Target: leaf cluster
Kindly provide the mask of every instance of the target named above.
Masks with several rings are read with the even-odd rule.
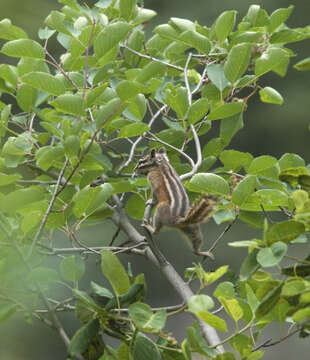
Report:
[[[234,10],[222,12],[213,23],[208,25],[173,17],[167,23],[156,26],[149,38],[145,38],[145,26],[156,14],[135,0],[99,0],[92,9],[74,0],[58,0],[64,5],[60,11],[52,11],[45,20],[45,27],[38,31],[40,41],[29,39],[26,33],[6,19],[0,22],[1,53],[17,61],[0,65],[0,282],[0,322],[20,311],[42,320],[36,306],[55,283],[69,287],[75,302],[59,301],[55,309],[46,307],[47,314],[74,310],[82,325],[72,338],[68,350],[70,356],[104,360],[159,359],[189,360],[195,352],[213,359],[260,359],[264,352],[256,348],[246,331],[255,329],[254,336],[257,340],[266,326],[273,322],[293,324],[302,336],[309,334],[310,262],[308,253],[302,260],[289,256],[289,249],[308,242],[307,233],[310,226],[310,167],[298,154],[287,153],[278,159],[267,154],[256,157],[249,153],[229,148],[232,138],[243,128],[249,99],[257,94],[262,102],[280,105],[285,101],[278,91],[265,83],[264,75],[271,72],[284,77],[294,53],[288,44],[310,38],[309,28],[290,28],[286,23],[294,7],[280,8],[269,14],[258,5],[252,5],[239,23]],[[54,247],[54,235],[61,231],[68,237],[68,244],[79,243],[78,232],[82,226],[92,226],[106,219],[125,216],[141,220],[150,189],[145,178],[132,178],[133,163],[148,149],[165,146],[172,165],[181,176],[192,200],[207,192],[219,198],[213,217],[217,225],[237,218],[249,226],[261,229],[262,237],[230,243],[233,248],[246,247],[249,253],[242,261],[239,273],[229,277],[228,265],[207,273],[200,264],[186,270],[185,275],[199,280],[199,290],[189,301],[168,314],[168,309],[152,309],[144,300],[146,287],[143,275],[133,276],[130,267],[126,270],[114,253],[106,249],[101,252],[87,245],[80,252],[88,251],[100,255],[102,274],[110,284],[110,289],[92,282],[90,295],[78,287],[86,268],[83,257],[65,255],[57,271],[46,265],[46,257],[68,252]],[[180,344],[165,328],[167,317],[186,310],[216,330],[232,333],[219,344],[207,345],[196,320],[186,331],[186,337]],[[58,60],[47,50],[50,37],[55,37],[64,52]],[[214,348],[229,342],[234,353],[217,354]],[[309,57],[293,65],[298,71],[310,70]],[[115,349],[105,343],[107,336],[121,340],[120,348]],[[186,154],[194,143],[197,153],[197,163]],[[226,312],[234,326],[216,311],[217,306]],[[283,214],[282,220],[269,221],[275,212]],[[210,138],[208,132],[213,128],[219,128],[218,134]],[[212,294],[208,286],[221,279]],[[106,245],[110,240],[103,234]]]

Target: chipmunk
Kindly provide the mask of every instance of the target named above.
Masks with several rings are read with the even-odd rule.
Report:
[[[215,197],[205,194],[192,207],[191,205],[188,196],[179,176],[170,164],[164,148],[160,148],[157,152],[153,148],[149,154],[141,159],[137,164],[134,170],[135,175],[146,175],[152,191],[152,197],[148,202],[156,206],[152,224],[148,223],[143,225],[149,230],[151,234],[157,234],[163,226],[173,227],[179,229],[191,242],[194,253],[201,256],[207,256],[214,258],[213,254],[207,251],[200,251],[200,247],[202,243],[202,235],[199,224],[205,221],[210,217],[216,203]]]

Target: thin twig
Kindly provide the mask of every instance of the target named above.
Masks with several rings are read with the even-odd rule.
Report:
[[[192,123],[191,125],[190,123],[190,129],[192,133],[195,145],[196,152],[197,156],[197,159],[195,165],[193,166],[191,171],[187,173],[180,176],[181,180],[184,180],[190,178],[195,174],[196,174],[198,170],[202,163],[202,157],[200,141],[195,128]],[[184,69],[184,77],[185,85],[187,90],[188,98],[188,102],[190,106],[192,103],[192,96],[193,94],[190,88],[188,77],[188,68],[190,61],[192,57],[192,53],[191,52],[188,56]]]
[[[194,161],[192,160],[190,156],[189,156],[184,152],[180,149],[164,141],[159,138],[154,134],[149,131],[146,133],[149,134],[155,141],[164,145],[172,149],[177,152],[182,156],[189,162],[192,167],[196,166],[195,165]]]
[[[77,85],[63,69],[57,62],[55,58],[49,53],[47,49],[44,49],[45,53],[53,60],[51,61],[45,59],[45,63],[46,62],[52,65],[58,69],[64,76],[74,87],[77,90],[79,90],[79,87]]]
[[[137,146],[140,143],[144,136],[144,134],[141,134],[132,145],[127,161],[120,166],[117,172],[118,175],[125,167],[126,167],[130,164],[134,156],[134,153]],[[164,105],[154,114],[148,124],[148,125],[150,129],[151,127],[154,122],[165,108],[168,106],[166,105]]]
[[[35,119],[36,113],[33,113],[30,119],[29,126],[28,130],[30,134],[32,133],[34,120]]]
[[[41,235],[53,206],[55,201],[58,194],[58,189],[60,185],[62,177],[66,168],[68,164],[69,160],[67,157],[62,168],[59,174],[56,185],[55,186],[54,192],[50,201],[47,209],[43,217],[40,225],[34,238],[30,247],[30,249],[27,258],[30,258],[35,246],[40,238]]]
[[[126,49],[142,58],[143,58],[156,62],[160,63],[166,66],[182,72],[185,70],[182,67],[175,65],[169,63],[165,61],[152,57],[153,56],[143,54],[135,50],[130,48],[126,45],[124,44],[120,44],[120,46]]]
[[[228,224],[222,232],[213,243],[211,247],[209,248],[208,252],[212,252],[215,248],[221,239],[230,229],[236,221],[238,217],[238,215],[236,215],[234,219]]]
[[[89,49],[93,38],[95,26],[96,26],[96,21],[94,18],[93,21],[91,32],[90,35],[86,49],[85,54],[85,64],[84,77],[84,81],[82,97],[83,101],[85,99],[86,93],[87,83],[89,75],[89,62],[88,64],[89,56]]]

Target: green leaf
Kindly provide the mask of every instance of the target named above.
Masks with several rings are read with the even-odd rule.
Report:
[[[216,281],[224,275],[228,270],[228,265],[225,265],[220,267],[214,271],[210,272],[204,272],[204,280],[208,285],[211,284]]]
[[[166,98],[167,103],[168,103],[176,113],[178,118],[182,118],[185,116],[188,109],[189,104],[188,102],[187,91],[185,87],[178,87],[176,88],[168,88],[165,90]]]
[[[210,357],[215,357],[215,350],[212,349],[207,346],[205,341],[197,328],[198,327],[191,326],[186,329],[186,331],[188,343],[192,352],[197,352],[202,355],[204,355]]]
[[[257,260],[263,268],[264,267],[271,267],[276,265],[280,263],[287,251],[287,245],[280,241],[271,245],[271,247],[261,249],[258,253],[257,256]]]
[[[147,124],[140,122],[139,123],[135,123],[127,125],[121,128],[118,135],[118,138],[123,138],[134,137],[142,134],[151,129],[149,127]]]
[[[224,72],[227,79],[233,84],[239,79],[248,68],[251,56],[252,48],[252,44],[246,43],[242,43],[236,45],[232,47],[227,57],[224,67]]]
[[[209,40],[204,36],[195,31],[191,30],[187,30],[183,32],[182,32],[178,39],[179,40],[188,45],[192,47],[197,49],[200,52],[207,55],[210,51],[211,47],[211,44]]]
[[[158,14],[154,11],[150,9],[140,7],[139,9],[138,7],[138,13],[134,20],[136,22],[134,23],[141,24],[148,23],[151,19],[157,15]]]
[[[155,343],[149,338],[142,333],[140,331],[137,335],[134,348],[132,354],[133,359],[136,360],[162,360],[162,358],[160,353]]]
[[[136,6],[137,0],[120,0],[119,5],[120,12],[120,16],[126,20],[127,21],[131,20],[134,16],[136,11]]]
[[[226,281],[222,282],[216,287],[216,288],[213,294],[216,298],[221,299],[219,298],[232,299],[236,297],[234,285],[230,282]]]
[[[134,97],[138,94],[142,92],[143,88],[141,84],[140,83],[136,81],[122,80],[117,84],[116,89],[115,89],[120,99],[124,101]]]
[[[246,257],[241,266],[240,273],[240,280],[243,281],[244,281],[250,278],[252,274],[253,274],[258,270],[260,266],[256,258],[258,251],[259,250],[255,249]]]
[[[213,215],[213,219],[215,222],[218,225],[228,221],[232,221],[235,219],[236,215],[234,211],[232,210],[217,210]]]
[[[283,98],[279,92],[273,88],[271,87],[265,87],[259,91],[260,98],[262,102],[277,104],[280,104],[280,106],[283,102]]]
[[[96,311],[98,310],[98,306],[97,305],[90,295],[84,291],[79,290],[75,288],[73,288],[72,291],[76,299],[80,300],[89,310],[93,310]]]
[[[245,284],[246,294],[246,298],[247,296],[248,303],[251,308],[251,309],[254,314],[256,310],[259,305],[259,302],[252,288],[247,284]]]
[[[252,247],[250,246],[258,247],[258,243],[256,241],[252,240],[245,240],[243,241],[239,241],[229,242],[228,245],[232,247]]]
[[[70,159],[75,157],[78,156],[80,149],[80,140],[79,136],[75,135],[70,135],[65,139],[64,144],[64,149],[66,154]]]
[[[47,65],[43,59],[39,59],[23,57],[19,61],[17,67],[19,77],[20,76],[22,76],[26,74],[26,73],[38,71],[49,73],[49,69]]]
[[[153,30],[153,32],[159,35],[165,39],[168,39],[173,41],[177,39],[179,35],[179,29],[177,30],[172,26],[169,24],[163,24],[156,26]]]
[[[79,354],[82,353],[87,350],[89,345],[96,336],[100,328],[100,325],[98,320],[97,319],[93,319],[83,326],[75,333],[70,342],[68,350],[71,355],[74,356]]]
[[[142,198],[142,197],[137,194],[133,194],[128,200],[126,203],[125,208],[129,216],[135,219],[140,220],[142,219],[144,214],[145,202]]]
[[[1,50],[2,53],[8,56],[20,58],[23,57],[37,58],[42,59],[45,57],[45,53],[43,47],[37,42],[33,40],[27,39],[19,39],[17,40],[13,40],[8,42],[4,44]]]
[[[41,40],[47,40],[57,31],[53,30],[52,30],[47,27],[43,28],[40,28],[38,31],[38,35]]]
[[[211,110],[211,112],[208,117],[208,120],[217,120],[227,118],[239,113],[243,111],[244,107],[244,103],[241,101],[239,102],[225,103]]]
[[[108,86],[108,82],[106,82],[102,84],[95,87],[86,93],[85,102],[85,107],[87,108],[94,104],[97,104],[97,101],[96,101],[100,95],[102,95],[104,91],[107,87]]]
[[[146,100],[144,95],[143,94],[139,94],[133,99],[131,99],[131,101],[128,105],[127,109],[124,111],[128,110],[137,120],[142,120],[144,117],[145,116],[147,107],[146,106]]]
[[[233,150],[225,150],[221,153],[220,158],[221,162],[224,164],[224,168],[228,170],[239,171],[242,167],[246,167],[250,164],[253,159],[253,156],[249,153],[244,153],[239,151]]]
[[[18,211],[32,203],[43,200],[45,196],[43,191],[37,187],[33,187],[35,186],[22,189],[16,190],[10,193],[1,199],[0,207],[3,212],[13,213]]]
[[[263,357],[264,356],[264,352],[261,350],[255,350],[257,351],[253,351],[247,358],[247,360],[257,360]]]
[[[209,173],[199,173],[194,175],[190,181],[190,183],[193,187],[193,188],[197,189],[196,191],[205,193],[218,194],[224,195],[228,194],[230,190],[229,187],[228,183],[221,177],[215,174]]]
[[[120,115],[124,109],[126,105],[117,97],[116,97],[107,102],[98,112],[95,118],[97,128],[98,128],[102,127],[105,123],[111,121]]]
[[[248,43],[258,43],[260,42],[260,38],[263,36],[263,32],[259,31],[243,31],[239,33],[238,33],[232,38],[232,42],[233,44]]]
[[[51,28],[56,30],[60,33],[67,34],[65,35],[71,36],[71,34],[67,27],[66,26],[65,14],[64,14],[59,11],[51,11],[51,12],[45,20],[45,23]]]
[[[190,122],[190,123],[194,124],[201,119],[207,114],[209,107],[209,103],[207,99],[205,98],[201,98],[197,100],[190,106],[188,114],[188,119]]]
[[[70,114],[78,116],[84,116],[85,112],[83,100],[81,94],[65,94],[58,96],[55,100],[51,102],[51,105],[55,107],[58,111],[68,114]]]
[[[246,358],[249,359],[248,356],[251,355],[253,346],[252,342],[250,338],[242,334],[237,334],[237,335],[233,337],[230,341],[230,343],[235,350],[240,354],[242,358]]]
[[[53,166],[54,162],[56,162],[61,159],[64,155],[64,151],[63,146],[59,145],[57,146],[46,146],[39,149],[36,153],[35,157],[36,159],[36,163],[41,169],[45,171],[48,169]]]
[[[94,50],[97,57],[100,58],[104,56],[109,51],[119,44],[120,42],[124,40],[127,34],[130,29],[129,25],[125,22],[120,21],[110,24],[103,28],[103,29],[96,38],[94,44]]]
[[[291,5],[287,8],[280,8],[275,10],[270,16],[270,21],[268,25],[268,29],[269,33],[271,33],[276,30],[279,26],[285,22],[290,15],[295,6]]]
[[[235,25],[237,11],[231,10],[230,11],[226,11],[221,14],[217,19],[215,23],[215,31],[216,35],[218,38],[220,43],[224,43],[223,42],[227,37],[233,29]]]
[[[43,72],[30,72],[23,76],[22,79],[23,82],[37,89],[39,89],[48,93],[52,95],[56,95],[57,96],[63,94],[66,90],[66,89],[62,81],[51,75],[47,73]]]
[[[277,159],[271,156],[267,155],[263,155],[254,159],[249,166],[247,170],[249,174],[256,175],[267,169],[268,169],[276,165],[277,163]]]
[[[299,155],[291,153],[285,153],[279,160],[278,162],[280,167],[281,172],[282,171],[289,168],[304,167],[305,165],[305,161]]]
[[[305,232],[305,225],[301,222],[300,222],[293,220],[290,220],[281,222],[278,223],[273,225],[269,228],[265,234],[265,241],[267,241],[268,245],[281,241],[285,243],[289,243],[300,235]]]
[[[262,27],[268,25],[269,21],[269,18],[267,12],[263,9],[261,9],[259,5],[251,5],[246,16],[246,19],[251,23],[253,27]]]
[[[112,299],[114,297],[111,291],[106,288],[103,287],[99,285],[92,281],[91,282],[91,288],[93,293],[99,297],[103,298]]]
[[[53,282],[57,282],[60,280],[59,275],[57,271],[51,268],[45,267],[38,267],[33,269],[32,269],[30,273],[28,278],[29,280],[42,285]]]
[[[226,144],[230,144],[229,143],[233,137],[239,130],[243,128],[243,113],[240,113],[233,116],[226,118],[221,121],[220,130],[220,138],[223,139]]]
[[[306,307],[308,308],[304,308],[297,311],[292,315],[292,319],[296,322],[298,322],[310,317],[310,307]],[[0,317],[1,319],[1,314]]]
[[[288,195],[281,191],[277,189],[261,189],[256,192],[256,194],[263,204],[267,205],[278,206],[288,206],[288,199],[289,201]]]
[[[195,295],[191,297],[188,302],[188,310],[193,313],[196,313],[202,311],[207,311],[213,308],[214,307],[214,303],[211,297],[206,295]]]
[[[222,319],[206,311],[200,311],[194,314],[199,318],[212,327],[218,330],[225,332],[227,331],[227,327],[226,322]]]
[[[5,186],[9,184],[14,183],[18,180],[21,179],[21,175],[19,174],[13,174],[9,175],[2,173],[0,173],[0,186]]]
[[[0,67],[0,77],[2,78],[15,88],[17,86],[18,76],[17,72],[17,68],[13,66],[5,64],[1,64]]]
[[[17,90],[17,94],[16,95],[18,104],[21,109],[28,113],[32,112],[31,111],[34,107],[36,103],[36,101],[38,97],[38,91],[30,86],[26,84],[22,84]]]
[[[60,268],[61,273],[64,279],[75,283],[81,279],[85,271],[85,265],[84,261],[80,256],[76,256],[72,255],[73,256],[66,257],[61,261]]]
[[[260,318],[268,314],[274,307],[277,303],[280,297],[283,285],[281,282],[279,285],[275,287],[265,295],[257,309],[255,314],[257,318]]]
[[[156,62],[149,62],[144,66],[138,74],[135,80],[141,83],[144,83],[148,81],[153,78],[161,76],[166,70],[166,66],[164,64]]]
[[[17,310],[18,306],[15,304],[10,304],[2,305],[1,303],[0,310],[0,323],[2,322],[14,314]],[[1,26],[0,29],[1,31]]]
[[[207,66],[207,73],[208,77],[217,88],[222,92],[229,84],[229,82],[225,75],[224,71],[224,67],[223,64],[211,64]]]
[[[298,278],[292,278],[285,282],[283,286],[281,295],[284,296],[289,297],[299,295],[305,291],[307,282],[305,280]]]
[[[302,71],[306,71],[310,70],[310,57],[309,57],[307,58],[306,58],[300,61],[293,66],[296,70]]]
[[[128,313],[130,317],[138,328],[142,329],[144,331],[148,331],[155,332],[159,331],[164,328],[166,321],[166,314],[165,310],[161,310],[153,312],[151,307],[145,303],[137,302],[130,305],[128,309]]]
[[[273,34],[270,39],[270,43],[273,44],[283,44],[300,41],[306,39],[310,38],[310,33],[308,32],[304,32],[293,29],[284,29],[273,33]]]
[[[73,197],[74,206],[73,211],[75,215],[79,218],[83,216],[91,214],[93,212],[103,205],[107,199],[111,196],[113,191],[113,187],[108,182],[97,187],[93,187],[87,186],[75,194]]]
[[[238,183],[232,194],[232,200],[235,204],[240,206],[241,205],[246,201],[255,190],[255,189],[257,185],[257,181],[256,176],[252,175],[248,175]]]
[[[114,253],[108,250],[101,250],[101,267],[103,274],[109,281],[116,295],[119,296],[127,293],[130,287],[130,283],[129,278],[124,268],[117,257]]]
[[[284,50],[280,48],[276,47],[269,47],[257,60],[255,66],[255,75],[260,76],[270,71],[274,71],[281,76],[285,75],[289,61],[289,57],[288,53]]]
[[[26,38],[28,37],[26,33],[20,28],[16,26],[12,25],[11,20],[9,19],[2,19],[4,20],[0,21],[0,37],[1,39],[10,40],[14,40],[22,38]]]
[[[228,299],[223,297],[219,297],[220,302],[222,303],[224,307],[227,314],[233,318],[235,322],[237,322],[241,319],[243,315],[243,311],[239,304],[237,299],[231,298],[233,299]]]

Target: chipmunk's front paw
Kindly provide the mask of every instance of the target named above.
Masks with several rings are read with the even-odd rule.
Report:
[[[156,200],[155,202],[154,199],[151,198],[146,201],[146,206],[152,206],[152,207],[156,204]]]

